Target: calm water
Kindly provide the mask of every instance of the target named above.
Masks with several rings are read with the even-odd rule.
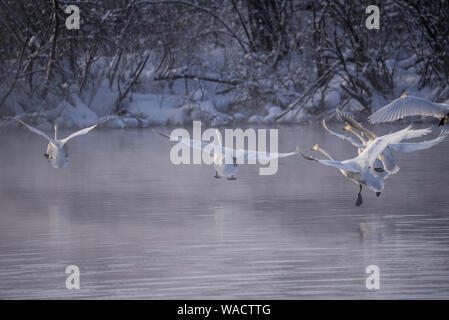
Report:
[[[54,169],[44,160],[45,140],[23,130],[0,134],[0,298],[69,298],[219,299],[386,298],[449,298],[449,140],[436,148],[411,154],[395,154],[402,171],[389,179],[380,198],[368,190],[363,191],[365,203],[359,209],[354,206],[358,187],[334,169],[294,157],[280,160],[278,173],[273,176],[258,176],[258,166],[241,166],[237,181],[213,178],[214,168],[205,165],[175,166],[169,162],[170,142],[149,130],[108,130],[104,129],[76,139],[70,144],[71,164],[65,169]],[[326,133],[318,126],[280,126],[280,152],[292,151],[298,143],[306,151],[317,142],[339,160],[354,154],[356,150]],[[380,290],[370,291],[365,288],[365,267],[375,264],[380,268]],[[72,264],[79,266],[81,273],[81,290],[67,290],[65,268]],[[383,127],[376,131],[384,133],[401,127]]]

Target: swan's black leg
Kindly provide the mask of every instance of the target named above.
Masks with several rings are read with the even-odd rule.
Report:
[[[214,177],[217,178],[221,178],[218,174],[217,170],[216,173]]]
[[[232,176],[227,178],[229,180],[236,180],[236,178],[233,174]]]
[[[357,206],[361,206],[363,202],[362,196],[361,194],[362,190],[362,186],[360,183],[360,187],[357,199],[355,205]]]
[[[44,156],[48,161],[49,157],[49,154],[44,154]]]
[[[376,192],[376,196],[379,197],[380,197],[381,193],[382,192]]]
[[[447,114],[440,120],[439,126],[443,126],[445,123],[449,121],[449,113],[445,113]]]

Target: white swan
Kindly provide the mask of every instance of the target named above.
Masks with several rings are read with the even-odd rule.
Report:
[[[226,164],[225,158],[225,154],[222,153],[222,147],[221,138],[222,140],[221,134],[217,128],[216,130],[216,134],[218,138],[218,148],[214,148],[214,168],[216,172],[214,177],[217,178],[226,177],[230,180],[234,180],[236,179],[235,175],[238,171],[237,157],[233,157],[233,161],[232,164]]]
[[[339,117],[348,125],[344,127],[344,130],[350,132],[356,136],[361,142],[364,147],[365,148],[359,149],[359,154],[377,138],[379,137],[371,131],[367,129],[349,115],[337,109],[336,111]],[[381,172],[380,168],[382,168],[387,172],[388,176],[393,174],[397,174],[400,169],[396,163],[390,148],[386,148],[384,152],[378,156],[378,159],[375,163],[376,171]],[[359,134],[351,127],[353,127],[360,131],[361,134]]]
[[[373,124],[376,124],[384,122],[390,122],[401,119],[408,116],[428,116],[436,118],[439,120],[439,126],[441,126],[449,120],[449,105],[446,104],[436,103],[426,99],[414,96],[408,96],[404,94],[399,98],[394,100],[369,116],[368,121]]]
[[[108,121],[110,119],[107,119],[98,123],[93,126],[86,128],[74,133],[67,137],[63,139],[57,139],[57,126],[54,126],[55,135],[54,139],[50,138],[48,135],[41,131],[28,125],[21,120],[16,118],[13,118],[32,132],[39,135],[43,137],[49,141],[46,152],[44,155],[50,163],[54,168],[63,168],[68,165],[69,162],[68,147],[67,143],[72,139],[79,136],[87,134],[87,133]]]
[[[355,205],[359,206],[363,203],[362,194],[361,196],[362,189],[362,185],[359,181],[358,179],[358,175],[353,172],[341,169],[338,170],[346,177],[355,183],[360,186],[360,187]],[[328,152],[321,148],[320,148],[317,144],[312,147],[312,151],[313,150],[320,152],[324,155],[330,160],[334,161],[334,159]],[[311,157],[305,156],[307,155],[302,155],[305,159],[315,161],[319,161]],[[376,195],[380,197],[380,192],[377,192]]]
[[[379,158],[386,169],[391,174],[399,172],[399,167],[395,163],[394,157],[391,153],[391,150],[398,152],[406,153],[425,150],[443,142],[448,135],[448,130],[443,129],[437,137],[431,140],[407,143],[402,142],[393,144],[390,145]],[[348,124],[344,129],[358,136],[361,140],[365,147],[368,145],[378,137],[377,135],[364,127],[349,115],[337,109],[337,113],[342,120]],[[353,126],[360,131],[362,135],[366,136],[368,140],[363,139],[351,126]],[[364,148],[360,149],[363,151]],[[359,148],[359,153],[361,152]]]
[[[398,143],[390,145],[387,149],[392,149],[393,151],[405,153],[413,152],[428,149],[444,141],[448,134],[448,130],[442,130],[439,135],[439,136],[433,139],[420,142],[403,143]],[[392,155],[388,157],[389,161],[387,162],[385,159],[385,151],[384,154],[379,156],[376,160],[374,164],[374,169],[377,174],[382,176],[385,181],[388,177],[392,174],[384,169],[384,163],[387,163],[387,167],[395,166],[393,157]],[[370,140],[364,145],[360,144],[350,137],[336,133],[328,128],[324,119],[321,124],[325,130],[331,134],[343,140],[348,142],[352,145],[357,148],[359,155],[365,149],[365,145],[367,145],[374,140]],[[356,136],[360,136],[360,133],[358,133],[350,126],[348,125],[343,129],[358,135]],[[398,170],[395,170],[395,174],[399,171],[399,166]],[[386,155],[389,155],[388,151]]]
[[[378,197],[384,188],[384,178],[380,175],[377,174],[373,168],[374,163],[378,156],[384,152],[387,147],[398,143],[404,140],[420,137],[425,135],[431,132],[431,128],[415,130],[410,126],[402,130],[382,136],[377,138],[371,143],[355,158],[342,161],[337,161],[332,159],[329,154],[326,155],[330,160],[318,160],[300,153],[305,159],[314,161],[328,166],[332,166],[338,169],[348,178],[360,186],[358,197],[356,202],[356,206],[360,206],[363,202],[361,197],[362,185],[366,186],[371,190],[375,192]],[[319,150],[319,146],[314,146],[313,150]]]
[[[250,160],[257,160],[266,162],[270,160],[289,157],[290,156],[296,155],[300,152],[298,151],[287,153],[280,153],[262,152],[251,150],[234,149],[226,147],[221,144],[221,134],[218,129],[216,129],[219,145],[212,145],[212,149],[210,143],[178,137],[171,136],[160,132],[156,130],[152,130],[160,135],[171,140],[169,141],[179,142],[192,148],[206,152],[213,152],[215,174],[215,178],[227,177],[230,180],[236,180],[235,174],[237,173],[238,169],[237,159],[238,159],[247,163]],[[232,158],[232,161],[227,160]]]

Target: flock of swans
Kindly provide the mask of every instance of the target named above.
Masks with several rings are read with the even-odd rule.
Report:
[[[392,152],[411,152],[428,149],[442,142],[448,135],[447,130],[442,130],[438,137],[433,139],[419,142],[402,142],[410,139],[423,137],[431,132],[431,128],[421,129],[414,129],[411,125],[399,131],[380,136],[367,129],[349,115],[337,109],[336,113],[345,124],[344,130],[354,136],[349,136],[336,133],[328,128],[324,119],[322,123],[324,130],[357,148],[357,156],[341,161],[336,160],[326,151],[316,144],[311,149],[324,155],[327,159],[321,160],[305,154],[298,147],[295,152],[285,153],[273,153],[234,149],[228,148],[220,144],[211,148],[210,144],[205,142],[175,137],[156,131],[159,134],[173,141],[177,141],[192,148],[212,153],[215,172],[215,178],[225,177],[235,181],[238,170],[238,160],[247,161],[251,159],[268,160],[288,157],[299,154],[305,159],[336,168],[346,177],[358,185],[359,189],[355,205],[360,206],[363,202],[361,191],[364,185],[379,197],[384,188],[384,181],[391,175],[397,174],[400,169],[396,163]],[[394,121],[410,116],[428,116],[438,118],[440,127],[449,121],[449,105],[435,103],[422,98],[404,95],[377,111],[368,118],[369,123],[375,124]],[[68,143],[71,139],[83,135],[104,124],[108,119],[74,133],[63,139],[57,138],[57,126],[54,127],[55,133],[54,138],[50,138],[47,134],[25,123],[17,118],[13,118],[32,132],[43,137],[49,142],[44,155],[54,168],[64,168],[69,162]],[[216,129],[217,140],[221,141],[221,132]]]
[[[395,161],[392,151],[407,153],[427,149],[440,143],[447,137],[448,133],[446,130],[442,130],[438,137],[434,139],[420,142],[412,142],[406,143],[401,141],[421,137],[428,134],[432,131],[430,128],[422,129],[413,129],[411,125],[402,130],[381,136],[378,136],[366,128],[346,114],[337,110],[337,113],[346,124],[344,130],[348,131],[354,134],[361,141],[358,142],[348,136],[338,134],[330,130],[323,119],[323,125],[325,130],[341,139],[350,143],[357,148],[358,156],[342,161],[337,161],[327,152],[315,144],[311,149],[322,153],[328,160],[319,160],[304,154],[300,151],[301,156],[306,159],[339,169],[342,174],[360,187],[355,205],[360,206],[363,202],[361,193],[364,186],[373,191],[379,197],[384,188],[384,182],[390,175],[397,174],[400,169]]]

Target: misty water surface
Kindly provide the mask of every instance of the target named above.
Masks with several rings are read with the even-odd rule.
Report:
[[[273,176],[258,176],[258,166],[242,166],[236,180],[214,179],[213,167],[202,165],[173,166],[169,160],[171,142],[149,130],[98,130],[70,142],[71,164],[65,169],[52,169],[44,157],[46,140],[23,130],[1,132],[0,141],[0,298],[73,298],[216,299],[387,298],[449,298],[449,140],[436,148],[411,154],[395,154],[401,171],[387,180],[386,187],[380,198],[368,190],[363,190],[364,204],[358,209],[354,205],[359,187],[333,169],[295,157],[280,160],[278,173]],[[356,151],[353,147],[327,134],[317,125],[279,126],[280,152],[290,152],[298,145],[308,153],[318,155],[309,149],[317,142],[338,159],[353,157]],[[365,288],[365,267],[378,265],[381,273],[381,290],[370,291]],[[72,264],[79,266],[81,273],[81,290],[67,290],[65,268]],[[375,130],[381,133],[399,129],[404,126],[385,126]],[[337,131],[341,126],[330,124]]]

